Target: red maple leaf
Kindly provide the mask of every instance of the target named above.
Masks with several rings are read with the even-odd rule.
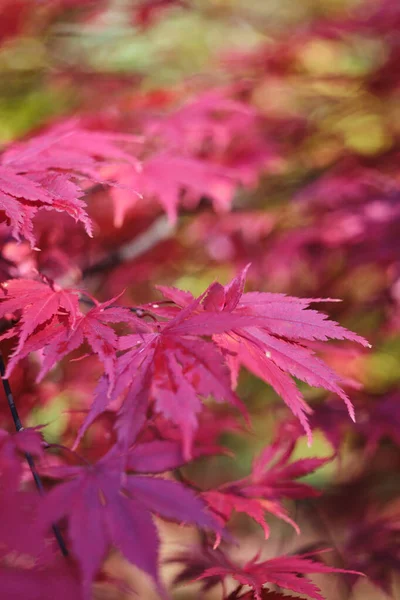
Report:
[[[113,306],[118,297],[114,297],[106,302],[97,304],[84,315],[79,314],[74,327],[65,326],[59,329],[58,334],[53,337],[45,347],[43,354],[44,358],[38,377],[39,382],[49,370],[62,358],[81,346],[86,339],[94,354],[98,356],[104,367],[111,391],[114,386],[114,379],[116,367],[118,345],[119,339],[114,330],[110,327],[108,323],[123,323],[134,324],[140,327],[141,323],[128,308]]]
[[[80,438],[91,422],[105,409],[112,399],[117,398],[128,388],[117,425],[121,439],[130,444],[136,435],[138,424],[144,421],[145,412],[149,402],[153,402],[155,410],[169,419],[181,429],[183,445],[186,458],[190,458],[193,440],[198,424],[198,415],[202,408],[201,398],[213,397],[217,401],[228,401],[246,414],[245,408],[236,394],[232,391],[228,368],[225,364],[223,355],[214,343],[201,339],[201,335],[209,336],[215,333],[225,331],[237,326],[260,322],[257,318],[250,315],[232,315],[208,314],[198,311],[203,295],[190,304],[175,317],[166,322],[150,323],[141,323],[142,329],[140,333],[124,336],[120,340],[120,350],[129,350],[118,359],[118,365],[115,379],[117,383],[111,397],[105,378],[100,384],[87,417],[79,433]]]
[[[354,421],[354,410],[349,398],[340,386],[341,378],[320,359],[316,356],[312,348],[307,345],[309,341],[335,339],[355,341],[365,346],[369,346],[367,341],[330,320],[322,313],[308,309],[309,304],[322,300],[296,298],[279,294],[253,292],[243,293],[247,268],[226,287],[216,283],[212,284],[203,295],[201,306],[204,312],[204,324],[211,316],[220,315],[221,333],[214,332],[211,337],[225,354],[227,363],[230,368],[234,385],[236,383],[240,365],[242,365],[272,386],[300,421],[311,441],[311,431],[307,416],[311,411],[290,376],[294,376],[316,387],[320,387],[338,394],[346,404],[350,415]],[[162,287],[161,291],[165,297],[175,302],[183,308],[191,301],[191,295],[179,293],[174,289]],[[228,328],[229,318],[246,315],[251,316],[258,320],[252,325],[242,327],[234,325]],[[157,312],[153,305],[152,312]],[[226,331],[222,332],[224,323]]]
[[[231,158],[231,154],[235,155],[237,149],[242,150],[242,143],[245,139],[253,151],[251,156],[246,156],[250,163],[248,167],[255,167],[251,160],[258,154],[258,162],[256,171],[260,170],[271,153],[270,145],[266,147],[265,132],[261,135],[260,114],[255,108],[248,104],[234,99],[234,90],[229,87],[216,88],[197,94],[167,114],[160,117],[153,116],[144,124],[146,135],[153,139],[161,139],[163,147],[167,146],[175,151],[193,156],[205,155],[218,160],[227,155]]]
[[[221,435],[231,432],[244,432],[245,428],[236,415],[232,414],[229,406],[220,407],[218,411],[216,406],[204,405],[202,410],[198,417],[199,425],[194,439],[193,450],[193,457],[221,454],[227,455],[231,455],[230,451],[219,443]],[[181,430],[169,420],[159,414],[154,416],[147,422],[147,426],[141,433],[141,441],[147,441],[162,439],[177,442],[181,448]]]
[[[92,226],[81,197],[84,191],[74,180],[81,178],[99,181],[101,166],[123,161],[137,166],[135,159],[116,145],[121,139],[134,141],[133,137],[98,132],[86,131],[73,122],[67,122],[48,131],[26,142],[17,143],[5,151],[1,158],[0,171],[0,210],[4,211],[11,225],[13,235],[18,239],[25,237],[33,247],[35,240],[33,233],[32,219],[39,209],[62,211],[84,224],[87,233],[91,236]]]
[[[86,339],[93,352],[97,355],[104,365],[110,388],[114,386],[114,377],[116,365],[116,353],[118,349],[118,337],[108,323],[123,323],[134,324],[140,329],[142,324],[129,309],[113,305],[118,297],[113,298],[103,303],[98,303],[84,315],[79,309],[79,292],[75,290],[64,290],[54,284],[50,286],[40,282],[25,280],[12,280],[1,284],[4,292],[3,300],[0,297],[0,317],[12,312],[21,311],[21,318],[17,325],[6,332],[3,336],[8,338],[18,335],[18,342],[7,365],[6,378],[11,373],[17,362],[32,352],[44,348],[42,364],[37,378],[39,382],[56,362],[82,345]]]
[[[189,583],[198,578],[207,570],[217,565],[229,568],[232,565],[229,559],[220,547],[216,548],[212,548],[209,544],[207,539],[203,538],[201,544],[190,547],[166,560],[166,564],[178,564],[182,567],[180,571],[174,578],[174,584]],[[202,590],[206,592],[213,587],[220,583],[221,579],[218,575],[214,577],[211,576],[201,582]]]
[[[289,462],[295,446],[291,440],[284,441],[278,438],[276,442],[267,447],[254,460],[251,474],[243,479],[226,483],[202,494],[203,496],[220,518],[223,524],[227,522],[234,511],[244,513],[261,525],[267,538],[269,534],[269,527],[265,520],[265,513],[269,512],[291,524],[299,534],[299,529],[295,522],[289,517],[282,503],[282,499],[292,499],[318,496],[319,492],[309,485],[295,481],[295,480],[313,472],[331,459],[329,458],[310,458]]]
[[[289,375],[293,375],[311,384],[335,392],[345,401],[351,416],[355,418],[352,404],[340,386],[341,378],[322,361],[307,344],[308,340],[347,339],[368,345],[364,339],[327,319],[325,315],[313,310],[306,310],[311,300],[288,297],[281,294],[255,293],[243,294],[245,270],[227,286],[214,283],[196,300],[189,293],[173,288],[160,288],[164,295],[179,306],[170,307],[154,304],[144,307],[168,321],[141,324],[141,332],[120,338],[119,349],[127,352],[118,359],[115,389],[111,399],[105,379],[99,386],[94,402],[80,431],[79,437],[84,433],[91,422],[107,407],[111,400],[117,398],[129,388],[119,419],[120,438],[130,443],[136,434],[136,426],[143,419],[149,402],[154,402],[154,408],[181,428],[186,457],[190,458],[193,437],[198,425],[198,415],[202,408],[200,398],[211,396],[218,401],[227,401],[242,409],[242,404],[231,388],[236,382],[240,363],[272,385],[299,419],[311,440],[311,431],[306,414],[312,412]],[[135,435],[130,435],[130,424],[135,422]],[[200,336],[212,336],[212,342],[203,340]]]
[[[110,171],[118,183],[111,191],[115,209],[115,224],[121,227],[126,212],[134,207],[141,196],[148,201],[154,200],[160,204],[172,222],[176,221],[179,205],[191,210],[204,198],[211,201],[216,211],[225,212],[230,206],[235,192],[239,186],[255,186],[261,172],[274,156],[271,144],[267,145],[260,131],[258,112],[245,104],[232,99],[232,90],[222,89],[205,93],[160,117],[153,115],[144,122],[144,137],[150,144],[151,154],[144,158],[141,170],[133,169],[128,165],[121,165]],[[154,152],[154,143],[158,149]]]
[[[50,320],[56,315],[62,315],[67,318],[67,322],[74,326],[79,313],[78,292],[74,291],[64,290],[55,284],[48,285],[43,282],[24,279],[15,279],[1,283],[2,295],[0,299],[0,318],[10,313],[21,311],[21,317],[18,323],[12,330],[7,332],[7,338],[11,333],[19,335],[18,343],[8,364],[5,376],[8,378],[14,366],[22,356],[25,343],[31,334],[40,326]]]
[[[313,555],[305,554],[304,555],[282,556],[261,562],[256,562],[258,557],[250,561],[242,567],[232,563],[228,566],[224,565],[208,568],[198,579],[211,577],[215,580],[218,576],[221,581],[230,576],[237,580],[241,586],[248,585],[253,589],[253,595],[243,597],[255,600],[262,600],[269,597],[262,594],[264,584],[272,584],[287,589],[316,600],[324,600],[319,588],[307,578],[307,574],[318,573],[347,573],[361,575],[361,573],[331,567],[313,560]]]
[[[111,196],[114,202],[115,210],[115,226],[121,226],[126,212],[134,207],[141,197],[150,200],[156,200],[166,212],[171,222],[175,223],[177,219],[178,208],[181,204],[187,208],[195,208],[204,196],[211,200],[215,209],[220,212],[228,210],[239,182],[237,175],[233,169],[207,161],[164,151],[153,155],[144,160],[140,171],[129,166],[122,165],[114,168],[114,176],[119,185],[111,188]],[[113,175],[111,170],[109,176]]]
[[[228,570],[232,568],[232,563],[227,555],[219,548],[216,549],[209,546],[205,539],[200,545],[188,548],[183,552],[167,559],[166,563],[178,564],[183,567],[174,579],[174,584],[188,583],[200,578],[204,572],[217,565]],[[242,586],[239,586],[228,595],[224,590],[224,600],[254,600],[254,595],[252,591],[241,594]],[[225,587],[224,582],[218,573],[214,576],[210,576],[202,580],[201,585],[204,593],[220,583]],[[291,596],[284,596],[276,592],[270,592],[264,588],[262,591],[262,600],[292,600]]]
[[[82,574],[85,597],[89,595],[91,583],[111,545],[119,549],[128,560],[150,575],[162,590],[157,569],[159,538],[150,513],[155,513],[164,518],[218,530],[218,526],[211,514],[207,514],[204,502],[190,489],[175,481],[140,475],[128,475],[124,469],[133,467],[138,471],[156,472],[165,465],[157,459],[158,451],[163,451],[165,447],[139,448],[130,455],[120,455],[116,446],[96,464],[83,467],[66,467],[47,468],[46,473],[50,476],[70,479],[54,487],[44,499],[39,509],[39,523],[45,530],[63,517],[68,517],[70,546],[79,563]],[[170,458],[170,466],[175,465],[175,457]]]

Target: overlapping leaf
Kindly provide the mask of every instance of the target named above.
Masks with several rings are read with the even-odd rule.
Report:
[[[325,341],[329,339],[349,340],[368,346],[366,340],[331,321],[322,313],[308,309],[309,303],[322,301],[318,299],[303,299],[277,294],[252,292],[243,294],[246,269],[226,287],[216,283],[210,286],[201,304],[205,324],[211,316],[220,315],[221,333],[215,331],[211,333],[216,344],[225,353],[234,384],[241,364],[272,386],[299,419],[311,440],[311,431],[307,416],[311,411],[290,376],[294,376],[313,386],[323,388],[339,395],[346,404],[350,415],[354,420],[354,410],[348,397],[340,386],[341,378],[320,359],[307,343],[314,340]],[[178,295],[176,291],[165,287],[161,289],[165,297],[185,307],[191,299],[187,296]],[[229,327],[229,319],[246,315],[254,317],[258,322],[242,328],[238,322]],[[222,333],[224,324],[227,331]]]
[[[155,513],[165,518],[218,530],[218,526],[212,515],[207,513],[204,502],[190,489],[174,481],[140,475],[127,475],[125,469],[135,468],[137,472],[158,472],[166,466],[171,467],[180,462],[179,457],[168,446],[168,461],[158,456],[165,450],[165,446],[138,446],[129,456],[118,454],[118,448],[114,447],[111,452],[95,464],[84,467],[62,467],[46,469],[48,475],[69,480],[55,486],[45,498],[39,510],[39,522],[45,530],[64,516],[68,518],[68,529],[71,548],[80,565],[85,598],[89,597],[91,584],[108,550],[115,545],[127,559],[151,576],[162,591],[162,587],[158,574],[158,556],[159,538],[150,513]]]
[[[20,319],[16,325],[8,330],[3,336],[8,338],[18,336],[18,342],[8,363],[6,377],[11,373],[17,362],[32,352],[44,349],[41,367],[38,377],[38,381],[62,358],[78,348],[86,341],[104,365],[110,386],[113,387],[116,364],[116,353],[118,349],[118,337],[109,324],[123,322],[141,327],[141,322],[127,308],[112,306],[118,298],[113,298],[104,303],[98,303],[84,315],[79,308],[79,292],[75,290],[64,290],[54,284],[49,285],[41,282],[26,280],[11,280],[2,284],[3,295],[0,299],[0,317],[15,313],[21,313]]]
[[[223,522],[225,524],[234,512],[245,513],[263,528],[265,536],[269,536],[269,527],[265,519],[265,512],[273,514],[291,524],[299,534],[299,529],[296,523],[291,519],[282,503],[282,499],[292,499],[318,496],[319,492],[309,485],[295,480],[313,472],[327,462],[331,458],[310,458],[289,462],[295,446],[290,440],[279,439],[265,449],[254,460],[251,474],[243,479],[226,483],[203,494],[203,496]]]
[[[243,585],[249,585],[253,590],[253,600],[263,600],[263,585],[268,584],[277,585],[282,588],[289,590],[316,600],[325,600],[318,586],[308,579],[307,575],[315,573],[343,573],[362,574],[328,566],[314,560],[312,555],[306,555],[281,556],[257,563],[257,558],[240,567],[232,563],[228,568],[224,565],[208,568],[198,579],[210,577],[214,578],[218,577],[222,580],[229,575]]]
[[[167,214],[171,222],[176,222],[179,205],[183,205],[188,208],[193,208],[197,206],[203,196],[211,199],[216,210],[225,211],[229,208],[235,191],[238,186],[237,177],[232,169],[206,161],[165,152],[160,152],[143,161],[143,165],[140,171],[128,166],[118,167],[115,171],[115,178],[119,185],[111,189],[111,194],[115,207],[115,225],[120,226],[123,222],[125,213],[134,207],[141,196],[149,200],[154,200],[158,202]]]
[[[21,311],[21,317],[17,327],[12,330],[19,335],[18,344],[7,367],[6,376],[8,376],[23,353],[24,346],[29,337],[38,328],[58,315],[63,315],[73,328],[79,315],[78,293],[73,291],[64,290],[57,286],[38,281],[21,279],[16,279],[1,283],[2,298],[0,296],[0,317]]]
[[[39,209],[55,210],[65,212],[74,219],[83,223],[88,234],[92,235],[92,224],[85,210],[85,204],[82,199],[83,191],[76,181],[81,178],[97,181],[101,180],[100,169],[102,165],[125,161],[137,167],[135,159],[117,146],[119,141],[130,137],[98,132],[86,131],[73,122],[68,122],[52,129],[26,142],[16,143],[2,155],[0,167],[0,208],[5,214],[11,226],[12,233],[16,239],[25,238],[34,246],[35,240],[33,232],[32,220]]]
[[[232,389],[228,369],[224,361],[224,356],[212,342],[203,340],[200,336],[228,330],[238,325],[258,322],[256,317],[245,315],[208,315],[199,310],[201,297],[192,302],[173,319],[155,324],[149,323],[143,324],[141,333],[124,336],[120,340],[120,350],[128,350],[118,361],[115,389],[111,397],[108,391],[107,380],[100,384],[94,402],[79,434],[82,435],[94,418],[104,410],[112,398],[116,398],[128,388],[128,392],[120,412],[120,418],[117,426],[120,432],[120,438],[131,444],[132,439],[131,422],[138,423],[138,407],[141,406],[140,413],[143,417],[148,403],[153,402],[155,411],[163,414],[181,429],[184,451],[187,458],[191,456],[192,445],[198,422],[198,414],[203,406],[200,399],[211,396],[217,401],[226,401],[245,412],[243,405]]]

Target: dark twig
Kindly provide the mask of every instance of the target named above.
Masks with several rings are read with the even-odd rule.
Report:
[[[19,432],[24,429],[18,413],[8,379],[4,377],[5,373],[5,365],[3,357],[0,351],[0,373],[2,380],[4,390],[10,410],[16,431]],[[33,457],[30,453],[25,452],[24,455],[31,471],[37,489],[40,495],[44,494],[43,484],[35,465]],[[53,525],[52,528],[56,539],[63,555],[67,556],[68,552],[62,535],[57,525]]]

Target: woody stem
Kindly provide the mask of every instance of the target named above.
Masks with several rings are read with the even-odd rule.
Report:
[[[5,393],[16,431],[19,432],[24,429],[15,403],[10,384],[8,379],[4,377],[5,373],[5,363],[2,355],[0,351],[0,374],[2,379],[3,387]],[[25,451],[24,455],[28,464],[34,480],[37,489],[40,495],[44,494],[43,484],[34,462],[33,456],[29,453]],[[68,556],[68,551],[61,533],[57,525],[53,525],[52,528],[56,539],[61,551],[64,556]]]

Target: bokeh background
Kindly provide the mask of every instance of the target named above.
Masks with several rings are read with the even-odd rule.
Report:
[[[111,204],[105,190],[92,191],[87,201],[98,226],[93,262],[124,244],[134,243],[133,253],[114,269],[87,272],[92,292],[107,297],[126,289],[123,299],[128,305],[158,299],[154,284],[173,285],[199,295],[212,280],[226,282],[250,261],[248,288],[306,297],[341,298],[342,303],[322,305],[332,318],[371,340],[372,351],[362,352],[342,345],[324,358],[347,377],[358,420],[353,426],[337,401],[300,383],[306,397],[315,407],[315,438],[311,449],[302,436],[296,448],[296,457],[338,455],[307,480],[325,491],[322,501],[299,501],[291,506],[303,532],[299,539],[289,526],[271,518],[272,536],[266,543],[260,530],[240,514],[234,524],[242,539],[239,551],[246,556],[260,549],[266,557],[319,544],[332,547],[345,567],[348,556],[359,556],[359,563],[375,582],[359,581],[352,591],[338,576],[321,583],[328,599],[382,600],[386,591],[400,598],[396,574],[400,566],[399,505],[400,477],[400,317],[400,168],[400,4],[390,0],[193,0],[148,2],[127,0],[83,1],[0,0],[0,143],[2,147],[74,114],[102,128],[118,125],[121,131],[135,132],[144,114],[163,114],[214,89],[217,112],[221,90],[226,90],[257,112],[257,134],[262,141],[262,155],[242,136],[231,139],[221,160],[237,161],[246,183],[233,197],[232,211],[225,216],[211,210],[207,198],[193,211],[183,210],[175,226],[165,225],[161,209],[151,203],[138,204],[119,228],[113,225]],[[222,441],[236,456],[208,458],[187,469],[184,474],[204,488],[248,474],[253,456],[276,435],[278,426],[292,423],[276,394],[249,374],[241,376],[239,392],[251,412],[253,431],[222,431]],[[27,424],[49,423],[45,430],[47,440],[62,441],[69,421],[64,411],[80,403],[73,389],[62,388],[61,374],[40,390],[49,397],[45,407],[37,408],[27,402]],[[166,524],[162,526],[165,556],[173,554],[193,535]],[[139,575],[118,558],[110,559],[110,571],[136,583]],[[55,225],[55,246],[82,251],[82,239],[63,238]],[[24,262],[24,245],[7,242],[6,255]],[[199,597],[196,588],[180,588],[175,596],[181,600]],[[114,598],[116,593],[101,589],[100,598]],[[172,578],[175,567],[165,566],[165,577]],[[150,241],[142,236],[151,229]],[[220,598],[218,590],[209,597]]]

